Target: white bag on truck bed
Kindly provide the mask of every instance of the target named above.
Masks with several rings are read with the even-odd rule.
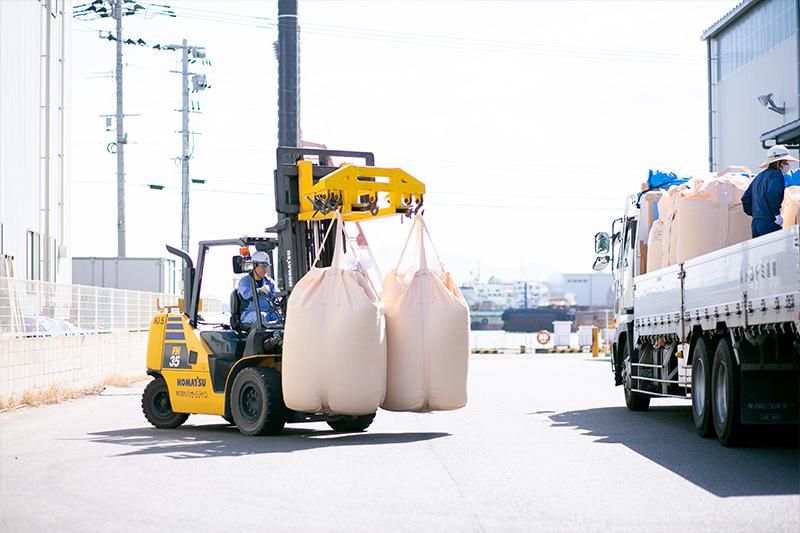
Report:
[[[784,192],[784,199],[782,205],[783,227],[784,229],[800,224],[800,186],[792,186],[786,188]]]
[[[467,400],[467,371],[469,355],[469,308],[458,287],[441,265],[438,272],[429,269],[425,253],[424,238],[427,231],[423,218],[417,215],[397,266],[385,277],[383,293],[387,332],[388,358],[386,395],[382,407],[387,410],[420,412],[463,408]],[[415,252],[415,259],[410,267],[401,271],[399,267],[410,241]]]
[[[741,199],[747,187],[748,180],[726,177],[695,180],[692,188],[681,191],[675,200],[675,218],[673,231],[677,232],[677,250],[674,264],[741,242],[751,238],[751,219],[743,211]]]
[[[302,412],[323,412],[329,414],[362,415],[375,412],[383,400],[386,386],[386,344],[383,305],[364,271],[346,267],[347,261],[353,259],[353,251],[343,252],[343,226],[341,216],[337,213],[336,221],[335,249],[331,266],[323,268],[313,267],[295,286],[288,300],[282,359],[282,387],[285,404],[291,409]]]
[[[647,272],[651,272],[667,266],[663,263],[664,249],[664,239],[665,229],[664,220],[659,218],[651,226],[648,237],[646,258]]]
[[[662,223],[662,230],[663,234],[660,239],[662,245],[660,262],[656,260],[660,268],[675,264],[677,245],[676,218],[675,206],[677,198],[682,191],[686,189],[686,185],[682,184],[677,186],[672,186],[666,193],[662,195],[658,202],[659,219]],[[657,270],[651,267],[650,271]]]

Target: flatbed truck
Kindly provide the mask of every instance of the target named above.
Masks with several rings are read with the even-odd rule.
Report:
[[[647,411],[652,398],[691,398],[693,423],[702,437],[716,436],[723,446],[740,444],[749,430],[758,425],[796,425],[800,420],[800,228],[795,226],[717,250],[678,264],[642,273],[642,250],[637,236],[640,195],[627,198],[623,217],[613,221],[611,235],[603,232],[595,234],[595,270],[601,270],[610,263],[613,274],[616,329],[611,360],[616,385],[623,385],[627,408],[634,411]]]

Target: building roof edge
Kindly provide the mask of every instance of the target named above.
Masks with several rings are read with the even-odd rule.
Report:
[[[702,33],[701,40],[706,40],[715,36],[756,4],[762,0],[743,0],[741,2],[711,26]]]

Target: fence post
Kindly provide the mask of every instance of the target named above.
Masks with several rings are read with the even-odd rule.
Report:
[[[81,285],[77,285],[77,311],[76,320],[77,324],[76,324],[79,328],[83,328],[81,320],[81,309],[82,305],[81,294]]]

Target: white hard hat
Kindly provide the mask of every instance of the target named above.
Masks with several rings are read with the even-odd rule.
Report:
[[[270,265],[270,260],[269,256],[266,252],[262,251],[256,251],[252,256],[252,260],[253,264],[257,265],[261,264],[266,265]]]
[[[766,168],[773,162],[784,160],[792,162],[797,162],[799,160],[791,156],[788,149],[783,145],[775,145],[768,150],[767,154],[767,158],[760,166],[760,168]]]

